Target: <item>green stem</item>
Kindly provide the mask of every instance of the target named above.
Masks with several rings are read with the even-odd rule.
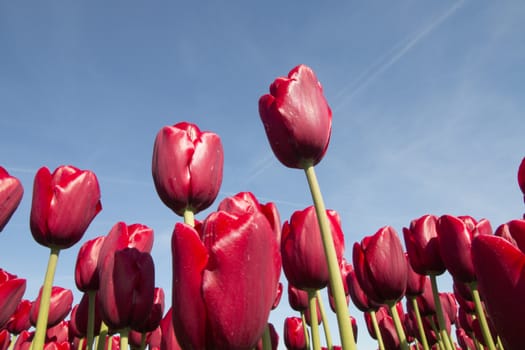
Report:
[[[107,340],[107,336],[109,329],[107,325],[102,321],[98,338],[97,346],[97,350],[104,350],[105,348],[105,344]]]
[[[37,321],[36,329],[32,344],[32,350],[42,350],[44,346],[46,332],[49,313],[51,292],[59,255],[60,249],[55,247],[50,247],[50,254],[41,295],[40,306]]]
[[[146,343],[147,333],[145,332],[143,332],[141,336],[141,339],[140,350],[144,350],[146,347]]]
[[[338,262],[328,219],[326,212],[325,206],[313,165],[311,164],[305,166],[305,172],[314,204],[317,216],[330,277],[329,280],[334,299],[339,332],[343,350],[356,350],[356,346],[347,305],[341,274]]]
[[[87,292],[88,294],[88,315],[87,332],[86,336],[87,340],[87,350],[91,350],[93,346],[94,336],[95,311],[96,294],[96,290],[91,290]]]
[[[268,324],[265,327],[265,329],[262,338],[262,346],[263,350],[272,350],[272,345],[271,341],[270,328]]]
[[[129,345],[128,344],[129,340],[128,338],[130,329],[129,328],[128,326],[120,331],[120,345],[119,349],[124,350],[128,350]]]
[[[184,217],[184,223],[189,225],[193,227],[195,227],[195,223],[194,214],[193,210],[190,208],[186,208],[183,215]]]
[[[482,306],[480,297],[479,292],[477,286],[477,282],[470,282],[469,285],[474,300],[475,306],[476,315],[479,320],[480,325],[483,337],[487,346],[488,350],[496,350],[496,347],[492,337],[484,311]]]
[[[440,350],[445,350],[444,341],[442,337],[442,335],[439,331],[439,330],[434,321],[433,316],[427,316],[427,318],[431,327],[435,334],[438,341],[437,344]]]
[[[306,349],[309,350],[311,349],[311,347],[309,333],[306,320],[304,311],[301,311],[301,316],[303,328],[304,332]]]
[[[320,311],[326,340],[326,345],[328,350],[332,350],[333,348],[333,344],[330,330],[326,313],[323,302],[322,301],[321,296],[319,291],[316,291],[316,296]]]
[[[391,315],[393,319],[395,328],[400,342],[400,348],[403,350],[407,350],[409,349],[408,344],[404,330],[397,310],[396,303],[392,303],[389,307]]]
[[[498,335],[497,337],[497,346],[499,350],[504,350],[503,343],[502,345],[501,339]]]
[[[423,350],[429,350],[429,347],[424,328],[422,320],[417,301],[415,297],[409,297],[410,301],[416,317],[416,320],[420,336],[420,338],[423,348]]]
[[[10,340],[10,344],[9,345],[8,350],[12,350],[14,348],[16,341],[18,337],[18,335],[12,335]]]
[[[377,341],[378,341],[379,350],[385,350],[385,348],[381,333],[379,327],[376,315],[376,311],[372,310],[369,312],[370,314],[373,326]]]
[[[317,309],[317,305],[316,290],[308,290],[309,305],[310,317],[310,323],[312,334],[312,338],[313,350],[321,350],[320,341],[319,328],[318,324]]]
[[[439,294],[437,286],[437,280],[435,275],[430,275],[431,282],[433,295],[438,321],[439,329],[439,333],[442,339],[444,346],[446,350],[454,350],[451,346],[450,337],[447,331],[446,325],[443,312],[441,301],[439,297]]]

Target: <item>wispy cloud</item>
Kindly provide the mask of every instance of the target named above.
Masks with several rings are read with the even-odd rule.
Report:
[[[402,40],[395,45],[384,54],[377,59],[368,67],[353,81],[341,89],[341,91],[336,95],[335,99],[341,101],[334,106],[334,111],[338,111],[346,104],[351,101],[354,96],[364,89],[380,75],[397,62],[426,37],[443,23],[459,9],[465,1],[460,0],[447,9],[445,12],[433,20],[426,26],[411,36]]]

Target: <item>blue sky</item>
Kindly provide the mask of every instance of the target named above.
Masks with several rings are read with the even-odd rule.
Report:
[[[267,93],[269,84],[301,62],[314,68],[334,113],[331,144],[317,171],[327,206],[338,211],[342,217],[349,261],[353,243],[389,224],[399,231],[423,213],[465,215],[492,220],[493,227],[523,214],[524,208],[516,177],[518,164],[525,155],[525,85],[525,5],[519,1],[401,1],[391,2],[337,2],[326,5],[269,1],[261,3],[206,1],[195,5],[164,1],[112,1],[0,3],[0,164],[23,182],[25,193],[20,207],[0,236],[0,267],[28,279],[27,299],[34,299],[42,282],[48,251],[33,241],[28,224],[34,173],[43,165],[53,169],[66,163],[96,172],[101,186],[103,211],[96,217],[82,241],[106,234],[117,221],[144,223],[155,230],[154,254],[157,284],[165,289],[169,301],[171,280],[169,240],[176,218],[161,202],[154,189],[151,174],[151,157],[154,137],[161,127],[186,120],[221,135],[225,152],[224,180],[218,200],[241,191],[251,191],[262,201],[276,202],[283,220],[311,203],[303,172],[283,167],[272,154],[256,109],[259,96]],[[73,269],[79,244],[61,253],[55,284],[74,288]],[[281,332],[283,318],[291,314],[285,299],[271,318]],[[360,326],[358,346],[363,349],[374,347],[364,327]],[[362,315],[351,305],[350,312],[361,321]],[[450,286],[442,279],[443,290]]]

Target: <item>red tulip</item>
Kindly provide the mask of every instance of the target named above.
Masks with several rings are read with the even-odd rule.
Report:
[[[299,65],[290,71],[287,77],[279,77],[270,85],[270,93],[261,97],[259,101],[259,113],[272,149],[275,155],[285,166],[293,168],[303,168],[307,165],[316,165],[323,158],[329,143],[331,133],[332,113],[323,94],[323,89],[312,69],[304,65]]]
[[[309,303],[308,292],[297,288],[292,285],[293,284],[288,283],[288,297],[289,303],[292,309],[296,311],[304,311],[308,309]]]
[[[26,289],[26,280],[21,278],[17,278],[17,276],[0,269],[0,329],[8,322],[10,318],[16,311],[18,306],[21,301]]]
[[[518,174],[517,179],[518,177],[518,183],[521,190],[524,195],[524,200],[525,198],[525,157],[524,157],[521,162],[518,170]]]
[[[24,190],[20,181],[16,177],[10,176],[6,170],[2,167],[0,167],[0,232],[1,232],[11,217],[14,212],[17,208],[22,198]]]
[[[233,202],[228,200],[219,205],[219,211],[209,215],[203,223],[201,228],[196,229],[188,225],[177,223],[172,237],[173,279],[172,305],[174,310],[173,321],[178,341],[185,348],[203,349],[207,348],[226,349],[245,349],[252,348],[262,336],[271,308],[274,304],[280,272],[280,261],[276,234],[268,218],[252,203],[242,203],[243,199],[236,196],[234,202],[240,202],[233,206],[224,204]]]
[[[525,324],[521,318],[525,313],[525,304],[521,302],[525,291],[525,254],[501,237],[489,235],[479,235],[472,240],[472,255],[480,293],[483,296],[487,311],[497,332],[501,338],[505,349],[521,349],[523,344],[523,336],[525,332]]]
[[[374,235],[366,237],[360,243],[355,242],[353,252],[353,260],[355,272],[358,281],[363,290],[374,303],[381,304],[391,304],[396,302],[404,296],[407,282],[407,263],[400,240],[395,230],[391,226],[386,226],[377,231]]]
[[[440,254],[439,245],[436,228],[437,217],[433,215],[425,215],[417,219],[411,221],[409,228],[403,228],[403,234],[407,252],[411,267],[416,272],[422,275],[440,275],[446,270]]]
[[[423,289],[423,293],[417,296],[416,299],[418,306],[420,312],[422,316],[431,316],[436,314],[436,309],[430,278],[427,276],[425,280],[425,285]]]
[[[407,257],[407,280],[406,295],[410,297],[414,297],[423,293],[425,286],[425,281],[427,280],[427,276],[416,273],[412,268],[408,260],[408,256],[405,252],[405,256]]]
[[[80,302],[74,307],[71,313],[71,318],[70,322],[73,328],[77,333],[76,335],[80,337],[86,336],[87,332],[88,319],[89,305],[89,297],[87,293],[84,293],[82,297]],[[97,294],[95,305],[94,322],[94,330],[96,336],[99,331],[102,320],[101,318],[100,305],[99,299]]]
[[[194,124],[184,122],[169,126],[164,126],[157,135],[154,146],[152,165],[152,173],[157,192],[162,201],[177,214],[182,216],[186,209],[192,210],[195,214],[209,207],[217,197],[222,180],[223,170],[223,148],[219,136],[210,132],[203,132]]]
[[[148,316],[140,326],[134,328],[133,330],[143,333],[153,332],[159,325],[164,313],[164,298],[165,300],[164,290],[161,288],[154,288],[154,296],[152,308],[150,313]]]
[[[284,342],[288,350],[304,350],[307,348],[305,335],[303,323],[301,318],[297,317],[287,317],[284,322],[284,332],[283,330],[284,338]]]
[[[349,293],[351,299],[353,303],[359,310],[363,312],[367,312],[378,309],[379,305],[370,300],[367,295],[363,290],[360,285],[355,273],[354,269],[352,268],[347,275],[346,280],[346,284],[348,285]]]
[[[56,247],[62,249],[70,247],[80,240],[91,222],[101,209],[100,196],[100,191],[97,179],[93,172],[80,170],[72,166],[61,166],[52,173],[45,167],[39,169],[34,179],[33,197],[30,218],[30,226],[34,238],[39,244],[49,247]]]
[[[29,350],[31,346],[32,340],[34,336],[34,332],[24,331],[23,330],[17,338],[13,349],[14,350]]]
[[[99,254],[101,248],[104,241],[105,236],[100,236],[84,243],[79,250],[75,267],[75,282],[78,289],[83,292],[98,290],[99,286],[99,276],[97,266]]]
[[[521,250],[523,252],[525,252],[525,220],[512,220],[508,222],[499,226],[494,233],[496,236],[500,236],[506,239]]]
[[[476,346],[473,339],[466,333],[464,329],[460,328],[456,328],[456,337],[461,348],[462,349],[476,349]]]
[[[51,293],[50,303],[47,327],[53,327],[62,321],[70,312],[72,308],[73,294],[71,290],[57,286],[53,286]],[[40,301],[42,292],[42,288],[41,288],[37,299],[33,302],[30,314],[30,322],[34,327],[37,323],[38,313],[40,306]]]
[[[172,308],[170,307],[166,314],[163,318],[160,323],[161,333],[161,349],[180,350],[181,348],[177,340],[173,326],[173,319]]]
[[[117,330],[129,327],[133,329],[141,326],[147,318],[151,311],[153,305],[154,295],[154,265],[153,260],[150,254],[146,252],[142,252],[135,248],[125,248],[114,253],[114,261],[113,265],[103,266],[100,271],[100,288],[98,292],[100,303],[100,310],[103,321],[111,328]]]
[[[16,310],[5,326],[5,328],[10,331],[8,332],[19,335],[22,331],[27,330],[31,327],[31,324],[29,318],[30,311],[32,306],[32,302],[28,300],[24,299],[25,300],[21,300],[16,309]]]
[[[11,342],[11,336],[7,330],[5,329],[1,330],[0,331],[0,350],[7,350]]]
[[[292,214],[290,221],[284,223],[282,231],[281,250],[284,272],[289,282],[298,288],[303,289],[321,289],[327,286],[329,279],[329,274],[318,222],[314,206],[311,206],[301,211],[297,211]],[[344,237],[339,216],[335,211],[331,210],[326,210],[330,225],[338,262],[341,263],[342,257],[344,250]]]
[[[69,322],[64,320],[63,320],[56,325],[47,329],[46,332],[46,343],[49,342],[61,343],[70,341],[69,340]]]
[[[456,217],[449,215],[444,215],[439,218],[437,226],[441,256],[449,273],[457,280],[467,283],[475,281],[476,277],[472,260],[471,249],[472,239],[479,234],[492,234],[492,230],[488,221],[484,218],[478,222],[469,216],[462,216]]]

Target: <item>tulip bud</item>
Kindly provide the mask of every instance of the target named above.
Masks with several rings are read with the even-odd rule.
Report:
[[[525,198],[525,156],[522,160],[518,169],[518,174],[517,176],[518,180],[518,184],[521,190],[524,195],[524,200]]]
[[[316,213],[314,207],[311,206],[301,211],[297,211],[292,214],[290,221],[285,222],[282,229],[281,252],[284,272],[289,282],[298,288],[303,289],[321,289],[327,286],[329,279],[329,274],[322,240]],[[338,263],[341,263],[344,247],[344,237],[339,216],[334,210],[326,210],[330,226]]]
[[[100,201],[100,191],[97,179],[93,172],[80,170],[72,166],[61,166],[52,173],[45,167],[39,169],[34,179],[33,197],[30,218],[30,225],[32,234],[35,240],[40,244],[47,247],[56,247],[62,249],[71,247],[81,239],[89,225],[102,208]]]
[[[100,288],[98,294],[100,302],[102,320],[111,328],[117,330],[129,327],[133,329],[141,326],[147,318],[151,311],[153,305],[154,295],[154,265],[153,260],[150,254],[145,252],[141,252],[135,248],[125,248],[114,253],[114,261],[113,265],[103,266],[100,271]]]
[[[287,77],[279,77],[270,85],[270,93],[261,97],[259,101],[259,113],[272,149],[275,155],[281,163],[290,168],[303,168],[307,165],[316,165],[323,158],[330,140],[332,120],[332,112],[323,94],[323,89],[312,69],[304,65],[299,65],[291,70]]]
[[[11,217],[14,212],[17,208],[22,198],[23,194],[23,188],[20,181],[16,177],[10,176],[6,170],[2,167],[0,167],[0,232],[1,232]]]
[[[496,236],[500,236],[504,238],[520,249],[523,252],[525,252],[525,220],[512,220],[508,222],[499,226],[494,233]]]
[[[374,235],[366,237],[359,243],[355,242],[353,252],[353,260],[356,276],[360,286],[372,301],[378,304],[388,304],[395,303],[404,296],[407,282],[407,263],[400,240],[395,230],[391,226],[386,226],[377,231]]]
[[[164,313],[164,299],[165,297],[163,288],[154,288],[154,296],[152,308],[150,313],[148,316],[140,326],[134,328],[133,330],[137,331],[141,333],[145,333],[154,331],[159,325]]]
[[[407,282],[406,295],[410,297],[414,297],[423,293],[425,286],[426,276],[417,273],[412,269],[410,264],[408,260],[408,256],[405,252],[405,256],[407,257]]]
[[[284,338],[284,342],[288,350],[306,350],[306,341],[303,323],[301,318],[295,317],[287,317],[284,322],[284,332],[283,330]]]
[[[26,280],[11,274],[1,269],[0,270],[0,329],[8,322],[10,318],[15,312],[26,290]]]
[[[296,311],[304,311],[308,309],[309,303],[308,292],[297,288],[292,285],[293,284],[288,283],[288,297],[289,303],[292,309]]]
[[[17,307],[15,313],[11,317],[8,322],[5,326],[9,332],[17,335],[21,333],[22,331],[27,330],[31,327],[31,324],[29,318],[30,311],[32,306],[32,302],[28,300],[24,299],[25,300],[21,300]]]
[[[184,122],[169,126],[164,126],[157,135],[154,146],[152,165],[152,174],[157,192],[162,201],[177,214],[182,216],[187,209],[197,213],[209,207],[217,196],[222,182],[223,168],[223,148],[219,136],[210,132],[203,132],[194,124]]]
[[[49,313],[47,324],[47,328],[52,327],[58,324],[69,314],[72,308],[73,298],[73,294],[71,290],[57,286],[52,287],[50,302]],[[37,299],[33,302],[30,314],[30,323],[36,327],[42,292],[42,288],[41,288]]]
[[[99,290],[99,276],[97,267],[99,254],[101,248],[104,241],[105,236],[101,236],[94,239],[89,240],[82,245],[79,251],[75,267],[75,282],[78,289],[83,292]]]

